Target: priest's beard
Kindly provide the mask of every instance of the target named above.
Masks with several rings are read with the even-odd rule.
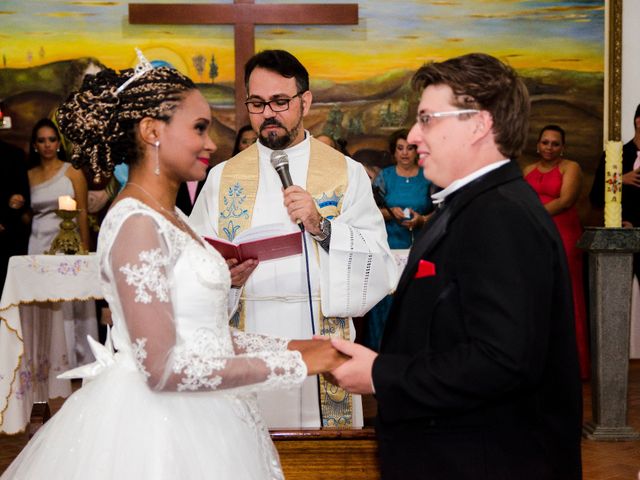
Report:
[[[290,130],[283,126],[279,121],[274,118],[270,118],[264,121],[260,128],[260,132],[259,137],[262,144],[273,150],[281,150],[289,147],[293,139],[297,138],[299,132],[302,125],[303,114],[301,113],[295,126]],[[283,135],[279,136],[273,132],[274,134],[265,136],[263,133],[263,129],[269,126],[277,126],[281,128],[286,132]]]

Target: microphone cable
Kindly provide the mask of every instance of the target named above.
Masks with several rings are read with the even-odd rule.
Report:
[[[310,269],[309,254],[304,225],[300,220],[297,226],[301,229],[305,261],[305,267],[311,326],[312,335],[316,336],[315,321],[315,316],[313,310],[313,302],[310,275]],[[283,151],[273,151],[270,160],[272,165],[278,174],[282,184],[285,189],[293,184],[290,175],[288,167],[288,155]],[[321,429],[323,426],[320,376],[316,374],[316,382],[320,425]]]
[[[289,171],[288,155],[283,150],[273,150],[269,159],[271,164],[278,174],[284,190],[293,184]],[[307,287],[312,334],[316,335],[315,326],[311,286],[310,275],[309,257],[304,225],[299,219],[297,223],[302,233],[302,238],[305,255],[305,260]]]
[[[315,318],[313,310],[312,289],[311,291],[310,271],[309,256],[308,249],[305,232],[304,225],[300,222],[299,226],[302,233],[303,249],[304,249],[305,265],[306,276],[308,297],[310,318],[311,322],[312,335],[316,335],[315,324]]]
[[[310,270],[309,257],[304,226],[301,222],[299,226],[302,232],[302,238],[305,257],[305,265],[307,284],[310,318],[311,321],[312,335],[316,335],[314,314],[313,311],[313,304],[311,287],[310,276]],[[322,394],[321,390],[320,373],[316,377],[317,396],[319,412],[320,428],[323,428],[322,403]]]

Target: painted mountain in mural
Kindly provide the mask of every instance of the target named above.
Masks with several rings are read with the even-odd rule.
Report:
[[[314,95],[314,104],[304,124],[314,134],[327,133],[333,136],[347,139],[351,153],[366,147],[386,149],[386,138],[394,129],[411,126],[415,116],[418,97],[410,88],[411,70],[394,70],[369,79],[341,83],[320,79],[312,82],[311,89]],[[602,102],[603,74],[549,69],[527,69],[521,71],[531,95],[532,105],[530,137],[524,163],[534,154],[537,131],[545,124],[554,123],[568,127],[568,155],[581,163],[588,176],[594,171],[601,149]],[[39,117],[51,115],[56,107],[81,80],[85,71],[103,67],[102,63],[94,58],[82,58],[75,60],[56,62],[26,69],[0,69],[0,97],[6,106],[6,112],[14,118],[14,130],[2,136],[23,145],[27,142],[31,127]],[[234,137],[235,121],[233,85],[228,82],[198,84],[213,110],[214,120],[211,135],[219,147],[215,159],[222,160],[228,157]]]

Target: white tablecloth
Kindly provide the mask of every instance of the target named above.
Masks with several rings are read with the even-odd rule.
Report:
[[[407,263],[409,253],[411,249],[392,249],[391,251],[393,255],[397,265],[397,273],[396,286],[398,282]]]
[[[24,430],[29,421],[33,402],[69,395],[71,388],[69,380],[56,380],[55,376],[68,368],[67,352],[61,302],[73,300],[92,300],[102,298],[99,282],[97,259],[94,255],[29,255],[12,257],[9,263],[7,277],[0,301],[0,432],[17,433]],[[42,309],[46,313],[35,321],[21,322],[21,306],[37,302],[52,302]]]

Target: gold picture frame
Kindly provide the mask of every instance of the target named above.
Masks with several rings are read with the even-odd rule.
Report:
[[[607,129],[605,133],[605,139],[614,140],[621,140],[621,100],[622,78],[622,6],[623,0],[607,0],[609,8],[608,31],[608,61],[606,67],[608,74],[605,78],[607,79],[608,116]]]

